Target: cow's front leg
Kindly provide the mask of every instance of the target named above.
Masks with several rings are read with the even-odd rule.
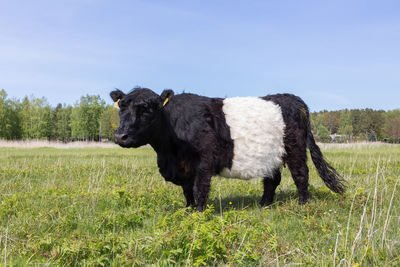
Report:
[[[196,177],[195,180],[193,188],[194,198],[197,205],[196,206],[197,211],[201,212],[205,209],[207,201],[211,183],[211,177],[212,175],[207,172],[199,172]]]
[[[187,205],[186,203],[186,207],[193,207],[193,209],[196,205],[195,204],[195,200],[193,190],[193,183],[189,183],[189,184],[182,185],[184,195],[186,199]]]

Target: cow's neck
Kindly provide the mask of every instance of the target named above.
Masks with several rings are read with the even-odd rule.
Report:
[[[164,153],[171,152],[171,148],[173,145],[173,139],[172,134],[168,131],[170,131],[169,128],[164,119],[160,119],[160,123],[158,123],[153,135],[149,143],[152,147],[157,153]]]
[[[161,134],[161,136],[156,136],[158,137],[153,138],[150,144],[154,150],[158,153],[164,153],[170,151],[171,151],[171,141],[168,135],[165,135]]]

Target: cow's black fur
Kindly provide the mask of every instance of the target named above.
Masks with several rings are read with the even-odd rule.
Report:
[[[335,193],[343,194],[345,189],[343,185],[343,180],[333,167],[325,161],[319,148],[316,144],[312,133],[309,118],[309,111],[307,105],[298,97],[291,94],[276,94],[262,97],[262,99],[273,102],[280,105],[285,125],[284,143],[286,153],[283,159],[284,163],[288,166],[299,192],[299,200],[300,204],[304,204],[309,199],[308,183],[307,148],[309,148],[312,160],[325,184]],[[263,197],[262,204],[271,204],[276,186],[280,183],[280,170],[276,170],[274,177],[270,177],[264,178],[264,192],[267,196]]]
[[[231,168],[233,155],[233,142],[222,109],[224,99],[216,98],[210,98],[187,93],[176,95],[170,90],[165,90],[160,96],[149,89],[143,88],[138,88],[126,95],[118,90],[111,92],[111,96],[114,101],[120,100],[120,125],[115,134],[115,142],[124,147],[138,147],[145,144],[150,144],[157,153],[157,161],[160,173],[166,180],[182,186],[187,205],[196,207],[201,212],[204,208],[207,200],[211,182],[211,177],[221,172],[223,168]],[[278,104],[281,108],[285,126],[284,144],[286,152],[283,161],[288,166],[299,192],[299,204],[305,203],[309,197],[308,188],[308,173],[306,147],[311,150],[312,159],[324,181],[331,190],[338,193],[344,193],[342,180],[335,170],[323,158],[321,152],[315,142],[310,128],[308,108],[300,98],[289,94],[278,94],[261,98]],[[279,184],[281,179],[280,169],[276,169],[272,177],[264,177],[264,193],[260,203],[265,206],[272,203],[276,188]]]

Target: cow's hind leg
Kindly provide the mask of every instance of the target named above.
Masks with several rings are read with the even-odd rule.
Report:
[[[264,192],[260,202],[260,205],[265,206],[272,204],[275,195],[275,191],[278,185],[280,184],[281,180],[281,172],[279,168],[274,171],[273,177],[269,177],[271,176],[264,177],[263,182],[264,188]]]
[[[309,170],[307,164],[307,159],[306,148],[304,147],[301,152],[299,150],[296,157],[288,157],[287,164],[292,176],[298,190],[299,196],[299,204],[302,205],[306,203],[309,197],[309,193],[308,189],[309,183],[308,184],[309,174]]]

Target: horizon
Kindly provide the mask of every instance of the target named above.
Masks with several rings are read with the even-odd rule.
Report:
[[[100,100],[104,100],[106,105],[112,105],[115,103],[108,101],[107,101],[98,94],[87,94],[83,95],[78,98],[72,103],[59,102],[54,104],[49,102],[47,98],[44,96],[37,96],[32,94],[30,95],[26,95],[20,98],[15,98],[17,97],[10,96],[6,90],[2,88],[0,88],[0,90],[5,90],[7,94],[7,98],[13,100],[17,100],[21,101],[26,97],[29,99],[33,98],[31,97],[38,98],[44,98],[51,108],[56,108],[58,104],[65,105],[69,106],[68,105],[73,107],[75,104],[79,103],[80,99],[85,96],[90,95],[92,96],[95,95],[100,97]],[[388,109],[377,109],[366,107],[364,108],[347,108],[332,110],[322,109],[324,110],[311,110],[310,108],[310,113],[331,112],[335,112],[343,110],[362,110],[371,109],[375,111],[381,111],[381,110],[385,112],[396,110],[400,110],[400,108]],[[191,93],[189,92],[174,92],[175,94],[186,93]],[[125,92],[123,93],[127,93],[131,91],[129,90]],[[131,89],[132,90],[136,88]],[[114,88],[117,89],[119,88]]]
[[[183,91],[211,97],[256,96],[278,93],[290,93],[300,96],[309,107],[311,112],[357,109],[392,110],[400,108],[400,50],[400,2],[388,0],[380,1],[337,1],[333,3],[310,1],[289,3],[256,1],[250,3],[238,1],[204,1],[200,3],[181,1],[123,1],[116,3],[89,0],[52,2],[47,0],[35,2],[23,1],[2,3],[0,26],[0,89],[4,89],[9,97],[21,99],[25,96],[45,97],[52,107],[59,103],[72,105],[85,95],[98,95],[109,104],[113,103],[108,95],[116,87],[126,92],[137,86],[147,87],[159,94],[167,88],[179,93]]]

